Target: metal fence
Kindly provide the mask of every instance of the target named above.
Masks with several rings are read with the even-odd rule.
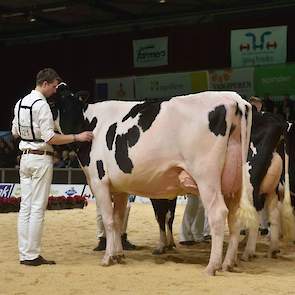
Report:
[[[82,169],[78,168],[54,168],[53,173],[53,178],[52,183],[55,184],[86,184],[86,179]],[[1,179],[1,183],[19,183],[19,169],[11,168],[0,168],[1,174],[0,173]]]

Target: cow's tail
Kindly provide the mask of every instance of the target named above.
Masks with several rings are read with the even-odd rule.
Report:
[[[289,176],[289,161],[288,140],[286,135],[285,137],[285,149],[284,147],[285,154],[284,152],[285,160],[285,172],[284,193],[284,197],[281,210],[281,227],[283,238],[288,241],[294,241],[295,239],[295,222],[293,213],[293,209],[291,203],[290,189]]]
[[[240,202],[240,206],[237,213],[237,216],[241,223],[245,228],[258,228],[258,216],[256,211],[253,205],[253,189],[250,183],[249,167],[247,162],[247,158],[250,141],[251,130],[252,122],[252,109],[251,105],[244,101],[240,101],[238,105],[242,113],[241,118],[241,136],[242,158],[242,186]]]

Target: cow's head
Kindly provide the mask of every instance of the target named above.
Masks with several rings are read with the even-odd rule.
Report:
[[[55,122],[58,127],[63,134],[79,133],[84,131],[84,122],[83,109],[86,105],[89,94],[87,91],[80,91],[75,94],[70,90],[66,83],[62,82],[57,87],[55,98],[55,104],[51,107],[52,111]]]

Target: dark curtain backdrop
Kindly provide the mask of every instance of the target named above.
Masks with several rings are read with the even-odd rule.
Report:
[[[175,27],[171,26],[166,28],[149,30],[107,35],[101,35],[71,39],[64,39],[39,43],[35,43],[16,45],[0,45],[1,61],[1,85],[2,101],[0,130],[10,130],[14,104],[19,98],[30,92],[35,85],[35,75],[41,68],[53,66],[73,90],[87,89],[93,94],[94,78],[102,78],[184,71],[230,67],[230,30],[252,27],[259,27],[279,25],[288,25],[288,62],[295,62],[295,38],[294,11],[287,11],[280,13],[276,12],[249,17],[245,15],[238,15],[229,22],[223,21]],[[161,36],[168,36],[169,48],[169,65],[154,68],[140,69],[133,68],[133,57],[132,40],[146,38],[158,37]]]

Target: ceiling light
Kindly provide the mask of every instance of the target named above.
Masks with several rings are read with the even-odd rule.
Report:
[[[23,16],[25,14],[23,12],[19,12],[17,13],[3,14],[2,13],[1,17],[6,18],[15,17],[19,16]]]
[[[65,6],[61,6],[57,7],[49,8],[42,9],[42,12],[52,12],[64,10],[68,7]]]
[[[166,3],[166,0],[159,0],[159,3],[164,4],[162,3]]]

